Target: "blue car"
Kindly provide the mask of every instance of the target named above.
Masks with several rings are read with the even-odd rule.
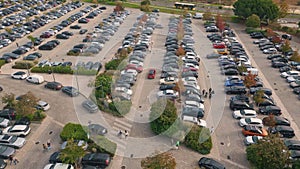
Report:
[[[244,86],[244,84],[243,80],[226,80],[224,86],[228,87],[231,86]]]

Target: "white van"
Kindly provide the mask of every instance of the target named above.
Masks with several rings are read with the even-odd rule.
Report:
[[[200,126],[205,127],[207,126],[206,121],[192,116],[183,115],[182,118],[183,121],[186,121],[191,122]]]
[[[44,80],[43,76],[35,74],[28,76],[26,79],[28,82],[36,84],[40,84],[44,82]]]

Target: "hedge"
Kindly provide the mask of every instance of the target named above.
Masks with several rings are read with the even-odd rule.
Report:
[[[117,70],[117,69],[119,65],[122,61],[122,59],[114,59],[110,61],[105,64],[105,70]]]
[[[29,69],[35,66],[37,63],[36,61],[32,62],[34,61],[17,61],[16,60],[15,65],[12,66],[12,68],[17,69]]]
[[[117,144],[113,142],[112,142],[103,136],[99,135],[95,136],[92,135],[91,137],[93,138],[89,139],[88,144],[89,144],[88,149],[89,151],[93,151],[93,149],[96,149],[97,152],[104,153],[108,153],[112,158],[115,155],[117,147]]]
[[[255,32],[262,32],[262,33],[266,31],[264,30],[251,27],[247,27],[245,30],[247,34],[248,33],[249,34]]]
[[[97,75],[98,71],[97,70],[93,70],[92,68],[92,70],[83,68],[84,67],[81,67],[77,68],[77,70],[74,70],[74,74],[83,75]]]
[[[51,67],[49,66],[45,66],[43,67],[33,67],[31,70],[31,72],[36,73],[48,73],[53,71],[53,73],[68,74],[73,74],[73,71],[70,66],[55,66]]]
[[[5,60],[0,60],[0,68],[6,63]]]
[[[190,131],[185,138],[184,143],[187,147],[200,153],[201,154],[209,154],[212,148],[212,141],[210,136],[210,132],[208,128],[205,128],[194,125]]]
[[[112,114],[114,116],[121,117],[128,113],[130,111],[132,103],[133,102],[125,100],[113,102],[108,103],[107,101],[103,100],[97,100],[97,104],[100,110],[101,110],[105,112]]]
[[[77,140],[82,140],[87,141],[88,139],[87,134],[86,132],[80,124],[69,123],[65,125],[61,133],[60,134],[61,139],[64,141],[66,141],[72,138],[72,139]]]

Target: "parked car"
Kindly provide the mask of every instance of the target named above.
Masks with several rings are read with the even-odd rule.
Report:
[[[293,128],[292,128],[289,126],[278,125],[274,127],[270,127],[268,130],[270,134],[276,134],[278,133],[280,137],[289,138],[291,138],[295,136],[295,134]]]
[[[281,109],[277,106],[263,106],[265,107],[260,107],[259,109],[259,113],[264,114],[262,115],[267,115],[272,114],[277,116],[282,114]]]
[[[28,125],[12,125],[14,126],[10,126],[4,129],[3,130],[3,134],[18,136],[24,137],[28,135],[30,133],[31,129]]]
[[[251,104],[246,103],[248,102],[237,100],[233,100],[235,101],[230,101],[230,105],[229,106],[231,110],[235,110],[248,109],[253,110],[253,105]]]
[[[270,126],[269,122],[270,123],[271,120],[272,122],[271,126],[272,125],[279,125],[290,126],[290,123],[288,119],[280,116],[270,116],[272,117],[267,117],[263,118],[263,124],[267,126]],[[274,121],[274,124],[273,123]]]
[[[212,168],[210,169],[225,169],[225,166],[219,162],[211,158],[206,157],[202,157],[198,162],[199,167],[201,168],[203,167],[208,169]]]
[[[111,162],[111,158],[109,154],[103,153],[89,153],[91,154],[87,154],[83,157],[81,162],[83,166],[87,165],[94,166],[105,167],[109,166],[110,162]]]
[[[43,168],[46,169],[74,169],[74,167],[70,164],[58,163],[54,163],[56,164],[48,164]]]
[[[22,71],[18,71],[12,74],[11,75],[12,78],[14,79],[18,79],[22,80],[26,79],[28,75],[27,74],[26,72]]]
[[[15,120],[16,116],[16,112],[15,109],[9,108],[1,110],[0,111],[0,117],[11,120]]]
[[[69,86],[63,86],[65,87],[61,87],[63,88],[61,89],[63,93],[64,93],[72,97],[78,96],[79,94],[78,88],[77,90],[75,87]]]
[[[246,138],[245,136],[244,143],[247,147],[248,146],[254,144],[255,144],[264,137],[260,136],[247,136]]]
[[[11,156],[13,156],[15,152],[15,149],[14,148],[2,145],[0,145],[0,158],[7,159]]]
[[[260,136],[264,137],[268,135],[268,133],[266,129],[262,127],[248,125],[246,126],[242,129],[242,131],[243,135],[246,136]]]
[[[17,149],[22,147],[24,146],[26,142],[25,138],[18,137],[16,136],[4,135],[0,135],[0,145],[8,146],[10,147],[17,148]]]
[[[39,110],[41,110],[46,111],[50,109],[50,105],[46,102],[41,100],[39,101],[38,102],[35,108]]]
[[[176,99],[179,95],[177,94],[179,93],[173,90],[165,90],[163,91],[159,91],[157,94],[158,97],[164,97],[170,99]]]
[[[47,82],[47,83],[44,87],[49,89],[56,90],[60,90],[62,88],[62,84],[58,82],[52,81],[54,82]]]
[[[62,159],[61,161],[60,156],[61,152],[53,152],[55,153],[51,154],[49,161],[49,163],[53,164],[58,163],[62,163]]]
[[[234,114],[232,114],[235,119],[248,118],[253,118],[257,117],[256,111],[254,110],[248,109],[250,110],[246,109],[240,109],[242,110],[237,110],[232,113]]]
[[[284,142],[285,146],[290,150],[300,150],[300,140],[295,140],[285,139]]]
[[[0,127],[4,128],[8,126],[9,126],[10,122],[8,119],[1,117],[0,118]]]
[[[225,87],[225,93],[228,94],[246,94],[247,92],[245,87],[243,86],[227,86],[229,87]]]
[[[90,100],[86,100],[82,102],[82,106],[91,113],[94,113],[99,111],[99,110],[98,106],[92,101]]]
[[[250,117],[252,118],[241,118],[239,122],[239,124],[242,128],[243,127],[247,125],[262,127],[263,127],[263,123],[261,119],[254,117]]]

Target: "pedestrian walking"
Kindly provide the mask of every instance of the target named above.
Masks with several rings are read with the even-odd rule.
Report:
[[[17,43],[16,42],[16,46],[19,47],[19,44]]]
[[[51,144],[49,139],[47,142],[47,149],[50,150],[51,148]]]
[[[209,92],[211,95],[212,91],[212,88],[209,88]]]
[[[122,134],[123,134],[121,130],[119,130],[117,134],[117,136],[121,139],[122,138]]]
[[[176,149],[179,149],[180,143],[180,141],[177,141],[175,147],[176,145]]]
[[[202,90],[202,95],[206,94],[205,93],[205,89]]]
[[[208,92],[205,92],[205,93],[204,97],[207,98],[208,94]]]
[[[9,162],[10,160],[10,166],[12,164],[13,160],[13,156],[11,154],[8,158]]]
[[[125,140],[127,138],[129,134],[127,130],[125,130]]]
[[[19,164],[19,161],[16,157],[15,159],[14,157],[13,162],[16,166],[17,164],[18,162]]]
[[[209,93],[209,99],[211,99],[212,95],[212,93]]]
[[[214,127],[212,126],[210,130],[210,133],[213,133],[214,131]]]
[[[46,144],[43,144],[43,149],[44,151],[48,150],[48,146],[47,148]]]

